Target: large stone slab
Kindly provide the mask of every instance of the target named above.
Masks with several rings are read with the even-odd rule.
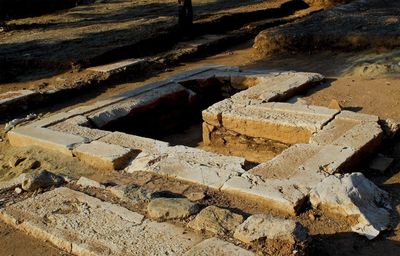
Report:
[[[212,256],[251,256],[256,255],[252,252],[244,249],[231,243],[222,240],[216,237],[205,240],[192,248],[183,255],[186,256],[203,256],[207,255]]]
[[[108,144],[103,142],[97,141],[93,141],[88,144],[83,144],[79,146],[73,150],[73,154],[79,158],[80,160],[97,167],[103,169],[114,170],[118,170],[124,168],[130,158],[133,156],[134,152],[133,150],[116,145]]]
[[[288,71],[290,72],[275,72],[265,75],[259,74],[251,76],[247,76],[243,83],[249,84],[249,79],[253,85],[247,89],[232,96],[233,101],[256,100],[263,102],[278,101],[283,101],[291,97],[308,89],[317,83],[323,82],[324,78],[322,75],[315,73],[309,73]]]
[[[387,229],[390,222],[390,214],[388,210],[390,206],[387,193],[379,188],[360,173],[354,173],[341,176],[330,176],[325,179],[312,190],[310,194],[310,200],[314,208],[320,208],[346,216],[356,216],[358,221],[352,228],[353,231],[365,236],[369,239],[372,239],[379,235],[380,232]]]
[[[6,105],[20,100],[24,100],[24,99],[34,95],[38,94],[40,93],[30,90],[20,90],[16,91],[11,91],[4,93],[0,94],[0,108],[2,105]]]
[[[37,238],[45,240],[72,254],[81,255],[118,255],[122,256],[131,255],[182,255],[201,241],[200,236],[168,223],[158,223],[147,220],[141,215],[124,208],[66,188],[59,188],[54,190],[12,205],[0,211],[0,218],[4,221],[13,225],[17,228]]]
[[[143,59],[129,59],[121,61],[110,64],[99,66],[91,67],[86,70],[88,70],[96,72],[105,73],[110,75],[117,74],[135,67],[139,66],[145,62],[145,60]]]
[[[303,143],[307,142],[313,133],[318,131],[327,123],[331,120],[338,111],[316,106],[308,106],[295,104],[281,103],[263,103],[259,102],[256,104],[246,101],[237,102],[227,99],[212,106],[203,112],[203,120],[208,123],[215,126],[222,126],[226,129],[251,137],[265,138],[290,144]]]
[[[168,151],[161,155],[156,155],[144,153],[139,154],[126,169],[127,172],[144,171],[153,172],[162,175],[207,186],[218,189],[230,178],[244,172],[243,166],[244,168],[245,159],[243,158],[222,155],[208,152],[198,149],[182,146],[168,147]]]
[[[16,146],[39,146],[48,149],[57,151],[72,156],[71,150],[75,147],[81,144],[85,143],[89,141],[88,139],[83,137],[61,132],[55,131],[49,129],[43,128],[21,127],[10,131],[7,135],[11,145]]]
[[[128,148],[142,151],[147,153],[156,154],[161,154],[165,152],[170,145],[166,142],[161,141],[143,137],[119,132],[114,132],[100,139],[99,141],[104,142],[109,144],[113,144]]]
[[[150,106],[163,98],[172,97],[189,97],[190,92],[184,87],[176,83],[170,82],[172,83],[166,84],[161,86],[156,89],[145,91],[140,94],[108,106],[102,108],[88,115],[88,118],[98,127],[102,127],[111,122],[121,118],[130,114],[132,111],[142,109]]]
[[[257,202],[263,204],[272,209],[276,209],[292,215],[296,215],[303,205],[307,196],[293,182],[288,182],[285,180],[274,179],[268,180],[264,180],[257,176],[249,174],[245,174],[241,176],[235,176],[231,178],[222,186],[221,190],[225,192],[230,193],[236,196],[240,196],[243,198],[248,198]]]
[[[76,135],[87,138],[91,140],[97,140],[109,134],[111,134],[111,132],[103,130],[81,126],[72,122],[69,122],[70,119],[67,120],[53,125],[47,128],[56,131],[58,131],[71,134]]]

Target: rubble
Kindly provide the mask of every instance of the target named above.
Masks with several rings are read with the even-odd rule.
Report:
[[[310,200],[313,207],[328,210],[346,216],[357,216],[358,222],[352,228],[353,231],[370,239],[377,237],[381,231],[388,229],[390,221],[390,214],[388,210],[391,208],[388,199],[389,195],[384,191],[379,188],[360,173],[352,173],[337,177],[332,175],[326,178],[311,191],[310,196]]]

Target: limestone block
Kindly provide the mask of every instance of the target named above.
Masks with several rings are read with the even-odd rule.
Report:
[[[11,145],[14,146],[39,146],[47,149],[54,150],[67,155],[72,155],[71,150],[78,145],[88,142],[88,139],[83,137],[74,135],[51,130],[44,128],[21,127],[10,131],[7,135]]]
[[[49,129],[66,133],[76,135],[87,138],[91,140],[97,140],[109,134],[111,134],[111,132],[103,130],[96,129],[82,126],[75,124],[74,123],[74,122],[79,120],[73,120],[69,122],[70,118],[68,120],[55,124],[47,128]]]
[[[147,207],[147,211],[150,217],[154,219],[162,220],[175,219],[184,219],[192,215],[197,213],[200,209],[199,205],[191,202],[185,198],[157,198],[152,200],[151,200]]]
[[[369,239],[372,239],[379,235],[380,232],[387,229],[390,221],[390,214],[388,210],[390,206],[387,193],[379,188],[360,173],[354,173],[341,176],[330,176],[325,179],[312,190],[310,194],[310,200],[314,208],[319,208],[346,216],[356,216],[359,222],[352,227],[353,231],[365,236]]]
[[[147,155],[139,154],[138,158],[132,161],[131,165],[127,169],[128,172],[136,171],[138,170],[154,172],[159,174],[207,186],[218,189],[230,178],[244,172],[243,166],[244,166],[245,159],[237,157],[220,155],[193,148],[182,146],[177,146],[173,147],[170,147],[167,153],[163,155]]]
[[[9,91],[5,93],[0,94],[0,106],[2,105],[6,105],[10,103],[12,103],[19,100],[22,100],[29,97],[40,93],[30,90],[19,90],[17,91]]]
[[[130,149],[122,147],[117,145],[113,145],[98,141],[94,141],[88,144],[83,144],[79,146],[73,150],[74,155],[78,157],[82,161],[94,166],[102,169],[113,170],[113,169],[118,170],[123,168],[127,164],[128,160],[132,157],[134,152]]]
[[[146,61],[143,59],[129,59],[117,62],[100,66],[91,67],[86,70],[89,70],[95,72],[105,73],[111,75],[119,73],[127,70],[136,66],[138,66],[144,63]]]
[[[60,188],[28,199],[1,210],[0,217],[3,221],[11,224],[36,238],[48,241],[71,254],[78,255],[114,255],[121,256],[130,255],[145,256],[156,255],[182,255],[201,241],[201,237],[191,232],[187,232],[182,228],[166,223],[160,223],[144,220],[143,216],[127,209],[66,188]]]
[[[178,84],[174,83],[170,83],[156,89],[143,92],[143,93],[135,96],[102,108],[87,116],[96,126],[100,128],[109,123],[125,116],[126,116],[136,109],[142,108],[150,105],[165,97],[170,97],[174,95],[181,97],[190,95],[186,88]]]
[[[210,238],[198,244],[185,253],[184,256],[202,256],[206,255],[225,256],[252,256],[256,255],[252,252],[244,249],[231,243],[222,240],[214,237],[215,238]]]
[[[169,145],[168,143],[161,141],[143,137],[127,134],[119,132],[114,132],[100,139],[99,141],[104,142],[109,144],[113,144],[128,148],[142,151],[147,153],[156,154],[161,154],[166,151]]]

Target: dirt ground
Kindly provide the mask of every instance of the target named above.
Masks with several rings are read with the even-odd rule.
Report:
[[[167,77],[174,74],[207,64],[239,65],[244,69],[288,70],[317,72],[326,76],[326,83],[304,94],[301,99],[312,105],[328,106],[333,99],[338,101],[345,109],[400,121],[400,50],[368,50],[353,52],[326,51],[290,54],[260,58],[253,52],[253,42],[249,42],[211,57],[191,61],[150,78],[104,88],[66,101],[52,106],[35,110],[36,113],[51,113],[68,110],[81,105],[86,105]],[[86,40],[101,40],[105,35],[111,45],[124,36],[127,30],[134,29],[144,30],[152,34],[150,26],[155,29],[173,22],[176,9],[175,1],[144,1],[104,1],[98,6],[79,6],[57,16],[48,15],[37,18],[29,18],[8,22],[13,30],[0,34],[1,50],[10,51],[10,54],[30,54],[34,47],[38,53],[49,46],[36,44],[37,38],[46,38],[56,46],[49,59],[65,58],[70,52],[60,50],[66,46],[74,49]],[[393,216],[391,229],[372,241],[350,232],[350,220],[335,216],[330,216],[308,209],[295,218],[308,229],[313,240],[310,250],[310,255],[387,255],[391,256],[400,255],[400,137],[391,140],[378,152],[396,160],[385,174],[373,172],[367,168],[370,159],[365,159],[362,171],[377,184],[392,195]],[[185,183],[173,182],[163,178],[140,174],[133,176],[116,172],[106,172],[84,164],[74,158],[62,156],[36,148],[11,148],[7,142],[5,136],[1,133],[0,148],[0,181],[8,180],[24,172],[31,172],[43,169],[77,178],[84,176],[103,182],[115,182],[125,184],[134,182],[155,191],[168,189],[172,192],[182,194],[197,190],[206,191],[208,197],[201,203],[218,205],[249,214],[266,212],[265,207],[253,202],[211,191]],[[36,240],[0,222],[0,255],[67,255],[44,241]],[[196,2],[201,11],[199,15],[207,16],[210,11],[240,8],[242,1],[217,1],[205,0]],[[10,162],[16,157],[27,158],[17,167],[10,167]],[[105,31],[95,24],[102,20],[109,25]],[[22,76],[29,80],[35,80],[41,77],[40,71],[38,76]],[[64,29],[69,29],[71,33],[68,37],[62,37]],[[181,143],[190,144],[199,139],[193,138]],[[194,128],[188,132],[199,136],[198,129]],[[156,18],[152,13],[160,11],[164,14]],[[128,12],[123,8],[134,5]],[[86,53],[97,52],[95,47]],[[245,1],[256,4],[262,1]],[[78,51],[72,54],[82,54]]]

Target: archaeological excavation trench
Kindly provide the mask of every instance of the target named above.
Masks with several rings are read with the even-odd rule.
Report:
[[[192,182],[230,193],[263,201],[269,207],[293,214],[299,213],[304,207],[311,191],[318,183],[333,174],[351,172],[361,159],[374,152],[381,145],[383,133],[376,116],[361,114],[316,106],[288,103],[284,101],[324,81],[323,77],[316,73],[247,71],[242,73],[237,67],[209,66],[174,76],[167,80],[154,83],[90,105],[55,115],[9,132],[8,137],[13,146],[37,145],[76,157],[80,160],[103,169],[123,170],[128,173],[139,171],[151,172],[181,180]]]

